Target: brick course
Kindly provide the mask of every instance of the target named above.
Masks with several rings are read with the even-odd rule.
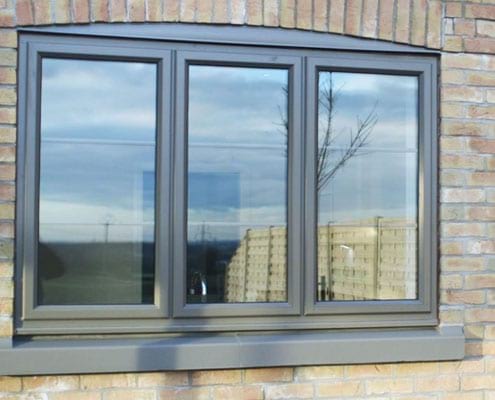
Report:
[[[64,399],[87,400],[126,399],[254,399],[329,398],[409,400],[489,400],[495,398],[495,192],[495,5],[493,0],[454,1],[418,0],[111,0],[0,0],[0,337],[12,336],[14,210],[16,111],[17,26],[98,22],[150,22],[173,21],[277,26],[336,33],[406,43],[441,50],[441,126],[440,130],[441,204],[440,316],[442,324],[464,324],[467,356],[464,361],[354,366],[325,366],[218,371],[172,372],[45,377],[0,377],[0,399]]]

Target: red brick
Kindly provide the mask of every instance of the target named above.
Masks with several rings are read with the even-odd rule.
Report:
[[[465,9],[465,17],[470,18],[495,19],[495,5],[490,5],[470,4],[466,4]]]
[[[393,20],[394,0],[380,0],[379,28],[378,37],[385,40],[391,40],[393,36],[394,26]]]
[[[18,25],[32,25],[34,22],[33,9],[30,0],[16,0],[16,17]]]
[[[108,21],[110,20],[109,11],[109,0],[92,0],[91,5],[92,19],[97,22],[102,21]]]
[[[89,5],[88,0],[80,0],[73,2],[74,22],[79,23],[85,23],[89,22]]]
[[[362,6],[362,0],[347,0],[346,16],[345,23],[345,33],[348,34],[357,36],[360,32],[360,25]]]
[[[484,53],[492,54],[495,53],[495,38],[466,38],[464,41],[465,50],[469,52]]]

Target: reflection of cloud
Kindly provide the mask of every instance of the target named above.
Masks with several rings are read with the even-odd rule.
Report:
[[[43,59],[42,93],[42,131],[45,138],[53,135],[55,131],[62,132],[64,137],[73,137],[77,133],[81,133],[80,138],[94,137],[91,130],[98,126],[100,138],[118,138],[118,127],[128,129],[132,127],[140,129],[135,133],[135,140],[151,140],[154,136],[156,100],[156,65],[143,63],[55,59]]]

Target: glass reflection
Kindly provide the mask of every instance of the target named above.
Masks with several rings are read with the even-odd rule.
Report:
[[[155,159],[156,93],[156,65],[144,63],[45,58],[42,62],[39,228],[38,269],[38,302],[45,305],[90,304],[148,304],[153,302],[154,260]]]
[[[287,235],[287,133],[284,122],[287,118],[287,98],[288,71],[284,69],[273,69],[194,65],[189,67],[188,166],[187,303],[262,302],[287,301],[286,259]]]
[[[418,128],[417,113],[418,83],[416,77],[335,72],[321,71],[319,75],[318,90],[318,221],[317,234],[318,272],[318,301],[415,299],[417,295],[417,262]]]

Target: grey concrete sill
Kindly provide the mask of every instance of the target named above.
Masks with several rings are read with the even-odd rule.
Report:
[[[461,327],[447,327],[440,329],[428,328],[422,329],[362,331],[340,331],[305,333],[235,334],[181,336],[162,338],[114,339],[45,339],[31,340],[16,338],[12,341],[0,342],[0,375],[19,375],[124,372],[168,370],[185,370],[313,365],[448,360],[462,359],[464,355],[464,336]]]

